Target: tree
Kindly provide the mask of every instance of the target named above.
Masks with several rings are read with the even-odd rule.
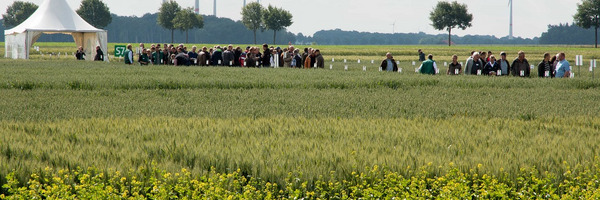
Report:
[[[254,44],[257,44],[256,37],[256,32],[259,28],[260,29],[262,30],[264,26],[263,25],[262,17],[263,15],[264,9],[260,3],[255,2],[248,4],[242,9],[242,22],[248,29],[253,31],[254,35]]]
[[[291,13],[285,10],[269,5],[267,9],[265,11],[263,15],[263,20],[266,28],[274,31],[273,38],[273,44],[275,44],[276,38],[276,32],[281,30],[292,25],[292,17]]]
[[[83,19],[94,27],[102,29],[112,22],[112,17],[108,7],[100,0],[83,0],[78,10],[76,11]]]
[[[29,2],[15,1],[12,5],[7,8],[6,13],[2,15],[3,21],[3,25],[7,28],[11,28],[16,26],[20,24],[26,20],[28,18],[38,9],[37,5]]]
[[[175,42],[174,41],[174,30],[176,29],[175,25],[174,20],[176,16],[181,10],[181,8],[177,2],[173,1],[170,1],[163,3],[159,10],[159,14],[157,20],[159,25],[166,29],[171,30],[171,43]]]
[[[461,4],[455,1],[451,3],[450,2],[440,1],[433,10],[430,14],[430,19],[433,23],[432,26],[437,30],[442,30],[446,29],[449,33],[448,38],[448,45],[450,46],[452,42],[451,39],[451,35],[452,29],[457,27],[464,30],[468,27],[472,26],[471,21],[472,23],[473,18],[472,14],[468,13],[467,5]]]
[[[203,28],[204,24],[203,21],[203,17],[194,13],[193,8],[188,8],[180,11],[179,11],[174,19],[173,23],[175,28],[186,32],[186,43],[188,43],[188,32],[190,29],[197,28]]]
[[[577,7],[577,12],[574,16],[574,22],[576,25],[586,29],[593,27],[595,28],[595,48],[598,48],[598,29],[600,26],[599,17],[600,19],[600,0],[583,0],[581,4],[577,4],[578,8]]]

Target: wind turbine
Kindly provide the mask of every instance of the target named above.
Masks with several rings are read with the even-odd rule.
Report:
[[[393,34],[395,34],[395,25],[397,21],[397,20],[393,22],[395,23],[391,24],[393,27],[392,35]]]
[[[200,14],[199,7],[199,0],[195,0],[195,10],[194,10],[196,14]]]
[[[510,18],[509,35],[509,39],[513,39],[514,38],[513,33],[513,0],[509,0],[510,12]]]
[[[217,0],[214,0],[213,10],[213,14],[216,18],[217,14]]]

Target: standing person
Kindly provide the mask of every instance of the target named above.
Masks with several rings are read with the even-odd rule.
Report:
[[[425,55],[423,51],[421,50],[423,49],[418,49],[419,61],[421,62],[425,61]]]
[[[242,67],[241,66],[240,58],[242,54],[242,50],[241,47],[237,46],[234,50],[234,66],[238,67]]]
[[[225,51],[223,53],[223,65],[226,66],[233,66],[234,61],[235,57],[233,50],[233,46],[231,45],[229,45]]]
[[[127,45],[127,51],[126,49],[124,57],[125,63],[126,64],[130,65],[134,63],[133,59],[133,56],[132,45],[130,44]]]
[[[512,66],[513,76],[529,77],[530,75],[530,66],[526,58],[525,57],[525,52],[523,51],[519,51],[518,53],[518,57],[514,60],[511,66]]]
[[[496,62],[496,59],[494,55],[490,55],[489,59],[491,60],[485,64],[487,65],[484,66],[483,73],[485,75],[493,76],[497,75],[497,71],[500,67],[498,62]]]
[[[487,54],[485,51],[481,51],[483,52],[480,52],[480,58],[481,62],[485,64],[486,62],[487,64],[487,57],[488,59]]]
[[[560,52],[557,59],[558,60],[557,64],[555,68],[555,77],[559,78],[563,78],[570,77],[571,71],[570,67],[570,63],[565,59],[566,56],[564,52]]]
[[[500,68],[501,72],[502,73],[497,75],[506,76],[510,74],[510,65],[507,59],[506,60],[507,54],[505,52],[501,52],[501,59],[499,60],[498,61]]]
[[[486,62],[490,62],[491,59],[489,58],[494,54],[490,51],[488,51],[487,54]]]
[[[161,52],[160,44],[156,46],[155,50],[152,55],[153,60],[153,64],[156,65],[161,65],[163,63],[162,60],[164,56],[162,50]]]
[[[304,68],[306,69],[310,69],[312,66],[311,67],[312,59],[313,56],[310,50],[309,51],[309,56],[308,54],[304,61]]]
[[[424,61],[418,69],[419,73],[426,74],[435,75],[437,70],[438,70],[436,63],[433,59],[433,55],[431,54],[428,55],[428,60]]]
[[[313,49],[309,51],[311,52],[309,56],[311,60],[310,65],[311,69],[313,67],[315,67],[316,59],[316,54],[315,50],[317,49]]]
[[[144,43],[140,43],[138,48],[136,50],[136,54],[138,55],[138,59],[143,53],[143,50],[145,50],[145,46]]]
[[[477,75],[478,70],[482,70],[483,66],[483,64],[481,61],[480,56],[478,52],[474,52],[472,56],[473,57],[469,57],[466,62],[466,66],[464,71],[465,75]]]
[[[83,49],[84,48],[80,46],[77,50],[75,55],[77,60],[85,60],[85,55],[86,55]]]
[[[211,56],[211,61],[213,66],[223,65],[223,50],[222,50],[220,45],[214,49],[214,50]]]
[[[245,65],[247,67],[258,67],[256,64],[260,62],[258,60],[261,58],[257,56],[258,49],[254,47],[250,47],[248,53],[246,54]]]
[[[299,66],[304,66],[304,64],[306,60],[306,59],[309,55],[309,48],[304,48],[304,51],[302,55],[301,54],[302,62],[301,61],[302,64],[297,65]]]
[[[292,64],[292,63],[294,59],[294,50],[295,52],[294,46],[289,46],[287,50],[289,51],[284,52],[283,57],[284,66],[287,67],[293,67]],[[296,64],[297,63],[294,63],[294,67]]]
[[[300,55],[300,51],[299,49],[295,49],[294,52],[293,60],[292,63],[293,63],[292,66],[294,68],[302,68],[302,56]]]
[[[393,72],[398,71],[398,67],[396,62],[391,53],[389,52],[387,53],[386,54],[386,59],[384,59],[381,63],[380,68],[381,66],[382,71],[386,71]]]
[[[202,66],[209,66],[210,58],[210,52],[209,54],[208,49],[205,45],[203,48],[202,46],[202,50],[199,54],[199,65]],[[207,62],[208,60],[208,64]]]
[[[142,52],[139,54],[138,61],[140,64],[141,65],[148,65],[149,63],[149,59],[147,55],[147,51],[146,49],[142,49]]]
[[[94,60],[95,61],[104,61],[104,54],[99,45],[98,47],[97,45],[96,50],[96,54]]]
[[[177,53],[175,56],[174,62],[174,66],[189,66],[189,58],[187,54],[185,53],[183,48],[181,47],[177,47]]]
[[[194,46],[192,47],[192,51],[190,51],[187,53],[190,60],[190,64],[193,65],[198,65],[198,57],[197,48],[198,47]]]
[[[552,67],[553,63],[550,60],[550,55],[549,53],[545,53],[543,56],[544,58],[538,65],[538,77],[548,77],[548,78],[552,77],[552,73],[554,73],[553,66]]]
[[[316,49],[315,52],[315,57],[316,67],[320,68],[324,68],[324,59],[319,49]]]
[[[262,67],[270,67],[271,65],[271,61],[270,63],[271,57],[271,50],[269,48],[268,44],[264,43],[266,44],[263,44],[263,54],[261,56],[262,63]]]
[[[447,72],[448,75],[458,75],[462,73],[462,66],[459,62],[458,64],[458,59],[457,55],[453,55],[452,57],[452,61],[449,65],[449,68]]]

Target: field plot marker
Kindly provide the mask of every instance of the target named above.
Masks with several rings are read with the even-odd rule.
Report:
[[[402,68],[398,68],[398,73],[402,73]]]
[[[330,65],[330,70],[334,69],[333,68],[333,65],[331,63]]]
[[[363,66],[363,71],[367,71],[367,67],[365,66]]]
[[[362,63],[361,62],[360,58],[359,60],[358,58],[358,64]]]
[[[345,65],[344,70],[347,71],[348,71],[348,65]]]

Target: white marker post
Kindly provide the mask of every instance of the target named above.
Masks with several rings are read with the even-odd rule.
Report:
[[[348,65],[345,65],[344,70],[347,71],[348,71]]]
[[[419,69],[417,68],[415,68],[415,73],[419,73]]]
[[[363,71],[366,71],[367,69],[367,67],[365,66],[363,66]]]
[[[335,62],[335,60],[336,59],[332,58],[332,62]]]
[[[229,66],[233,66],[233,61],[230,61],[229,64]]]
[[[444,62],[444,66],[447,66],[447,62]]]
[[[416,64],[416,62],[414,61],[412,61],[412,65],[415,66]]]
[[[381,72],[382,71],[382,67],[379,67],[379,71]]]
[[[317,63],[315,61],[313,68],[316,69],[317,67]]]
[[[348,60],[344,59],[344,63],[347,63],[347,61]]]
[[[440,72],[439,68],[437,69],[436,70],[436,74],[439,74]]]
[[[523,70],[520,71],[520,76],[523,77],[525,76],[525,71]]]
[[[459,75],[459,69],[455,69],[454,72],[455,75]]]
[[[463,66],[464,66],[463,62],[460,62],[460,65]]]
[[[361,60],[359,58],[357,62],[358,62],[359,65],[361,62]]]
[[[530,65],[530,69],[532,69],[533,70],[535,66],[534,65]]]
[[[371,64],[374,64],[374,60],[371,60]]]
[[[333,68],[333,65],[331,63],[330,65],[330,70],[334,69]]]
[[[570,78],[574,78],[575,77],[575,73],[571,73],[570,76]]]
[[[477,70],[477,74],[478,76],[482,75],[482,70]]]
[[[402,68],[398,68],[398,73],[402,73]]]
[[[210,63],[210,61],[208,60],[206,60],[206,65],[209,65]],[[257,63],[258,63],[258,62],[257,61]]]
[[[545,75],[543,76],[547,77],[550,77],[550,71],[545,71]]]
[[[218,65],[221,65],[222,63],[222,61],[220,60],[218,60]]]
[[[400,61],[396,61],[396,64],[399,65],[400,63]]]
[[[259,67],[259,61],[256,61],[256,67]],[[208,65],[208,60],[207,63]]]
[[[497,70],[497,74],[495,75],[500,76],[502,75],[502,70]]]

